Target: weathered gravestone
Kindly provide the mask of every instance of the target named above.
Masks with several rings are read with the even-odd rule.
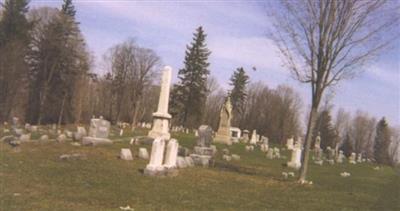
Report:
[[[213,132],[211,127],[207,125],[201,125],[198,130],[199,134],[199,136],[196,142],[196,146],[194,147],[194,151],[190,156],[193,160],[194,164],[198,165],[207,166],[208,166],[210,161],[216,152],[216,150],[209,144],[211,144],[213,140],[212,135]]]
[[[344,154],[342,150],[341,151],[340,149],[339,154],[336,159],[336,162],[339,163],[343,163],[345,158]]]
[[[249,131],[247,130],[243,130],[243,133],[242,138],[243,142],[247,143],[249,140]]]
[[[168,169],[171,169],[176,168],[176,165],[178,153],[178,149],[179,145],[176,139],[171,139],[168,143],[166,150],[165,160],[164,167]]]
[[[327,162],[332,165],[334,164],[335,154],[335,150],[328,146],[327,149]]]
[[[89,136],[83,137],[82,142],[83,145],[94,145],[92,146],[101,145],[106,145],[114,143],[110,140],[108,138],[110,130],[110,122],[106,120],[102,119],[91,119],[91,122],[89,132]]]
[[[351,156],[349,158],[349,163],[352,164],[356,164],[356,153],[352,152],[354,153],[351,153]]]
[[[251,138],[249,143],[254,145],[257,144],[257,134],[256,130],[253,130]]]
[[[299,169],[301,166],[301,159],[302,149],[300,144],[296,144],[293,150],[292,151],[291,159],[290,162],[287,163],[288,167],[294,168],[295,169]]]
[[[130,149],[128,148],[122,148],[120,154],[120,159],[125,160],[133,160],[133,157]]]
[[[201,125],[198,130],[199,136],[196,141],[196,145],[202,147],[209,147],[213,140],[212,135],[213,131],[211,127],[207,125]]]

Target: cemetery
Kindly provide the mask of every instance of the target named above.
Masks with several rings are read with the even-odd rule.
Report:
[[[257,210],[267,209],[334,210],[338,207],[351,210],[395,210],[399,208],[400,175],[399,171],[387,166],[374,169],[376,165],[366,162],[351,164],[348,158],[341,163],[317,165],[311,164],[309,178],[312,184],[300,184],[296,182],[297,169],[284,166],[288,161],[292,162],[292,153],[285,147],[276,145],[281,152],[281,158],[268,159],[258,146],[252,151],[245,151],[246,143],[228,145],[212,143],[217,149],[213,162],[206,167],[192,164],[186,161],[187,155],[178,153],[176,165],[179,173],[157,177],[147,176],[143,173],[151,167],[153,151],[151,144],[130,144],[131,137],[145,137],[150,130],[139,128],[132,133],[127,129],[122,137],[118,136],[119,129],[112,125],[109,138],[114,144],[94,146],[75,146],[72,137],[63,142],[58,142],[55,135],[49,135],[49,140],[40,140],[40,135],[48,133],[51,129],[47,127],[39,127],[37,132],[31,132],[31,140],[20,143],[18,147],[14,147],[3,141],[0,143],[1,151],[1,206],[3,210],[117,210],[128,205],[136,210],[224,209]],[[199,140],[191,133],[172,132],[171,136],[183,147],[193,152]],[[130,149],[133,160],[123,160],[119,158],[121,149]],[[223,150],[228,148],[228,154],[233,158],[228,161],[223,159]],[[147,149],[151,159],[140,155],[143,149]],[[63,129],[75,132],[71,124]],[[348,177],[340,176],[345,172],[351,173]],[[295,175],[285,177],[282,173],[291,173]],[[205,154],[207,150],[196,150]],[[195,155],[193,160],[200,155]]]
[[[68,210],[96,210],[133,209],[137,210],[222,209],[256,210],[263,209],[298,209],[305,210],[314,209],[333,210],[339,207],[343,209],[399,209],[400,171],[387,166],[380,167],[354,153],[347,159],[341,151],[336,154],[335,150],[328,147],[325,152],[320,148],[321,137],[317,137],[312,158],[311,170],[307,181],[303,183],[297,182],[296,177],[301,166],[301,158],[304,147],[301,138],[289,138],[285,145],[270,144],[268,137],[260,136],[254,129],[249,140],[248,131],[242,133],[239,128],[230,128],[230,98],[221,109],[219,129],[215,132],[208,125],[202,125],[196,130],[190,131],[184,128],[176,128],[171,131],[169,125],[168,102],[171,67],[164,67],[158,109],[153,115],[155,121],[151,125],[139,123],[134,132],[124,124],[112,125],[101,117],[91,119],[90,126],[80,125],[66,125],[62,127],[21,125],[18,118],[14,118],[12,125],[4,123],[1,129],[1,174],[2,184],[1,207],[6,210],[45,209]]]
[[[50,1],[4,0],[0,2],[0,211],[27,210],[111,210],[342,210],[400,210],[400,118],[398,87],[398,63],[399,46],[393,43],[398,40],[400,19],[399,2],[367,0],[259,1],[80,1],[66,0]],[[365,76],[353,79],[365,72]],[[341,82],[352,79],[352,83]]]

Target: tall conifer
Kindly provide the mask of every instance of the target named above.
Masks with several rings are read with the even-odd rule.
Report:
[[[172,113],[176,115],[178,122],[186,127],[191,127],[189,128],[197,127],[200,123],[202,117],[202,113],[206,98],[207,91],[207,78],[210,72],[208,68],[209,66],[208,58],[211,52],[209,50],[206,45],[206,35],[204,32],[201,26],[196,29],[193,40],[187,47],[184,63],[184,68],[180,69],[178,73],[178,78],[180,81],[175,85],[171,95],[171,107]]]

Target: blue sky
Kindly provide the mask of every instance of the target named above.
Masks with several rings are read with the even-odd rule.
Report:
[[[222,87],[228,88],[228,80],[233,71],[238,67],[242,66],[247,69],[253,82],[262,81],[273,88],[280,84],[287,84],[298,90],[306,107],[309,101],[308,85],[301,84],[292,79],[287,71],[282,67],[276,49],[271,41],[267,39],[265,35],[270,23],[261,1],[232,1],[228,2],[216,1],[149,1],[145,2],[127,1],[82,1],[74,0],[77,11],[77,19],[81,24],[81,28],[90,49],[95,55],[95,71],[100,73],[104,71],[101,64],[101,57],[110,47],[131,37],[135,38],[139,45],[153,49],[162,58],[163,64],[172,66],[176,75],[177,70],[183,66],[183,60],[186,45],[191,41],[193,32],[198,26],[202,25],[208,35],[207,44],[212,53],[210,57],[211,68],[211,74],[217,78]],[[336,109],[342,107],[348,111],[354,112],[358,109],[366,111],[378,118],[384,116],[388,119],[390,124],[400,125],[400,69],[399,65],[400,49],[398,43],[395,48],[384,52],[379,58],[371,62],[364,68],[364,72],[354,79],[341,82],[335,89],[335,97],[333,101]],[[31,0],[31,7],[46,6],[58,7],[62,4],[61,0],[48,1],[40,0]],[[253,66],[257,67],[257,71],[250,70]]]

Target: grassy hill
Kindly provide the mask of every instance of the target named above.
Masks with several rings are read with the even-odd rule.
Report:
[[[129,205],[136,210],[400,210],[400,173],[391,167],[383,167],[378,170],[374,170],[375,165],[367,163],[354,165],[348,164],[322,165],[324,166],[310,165],[309,180],[313,181],[313,185],[298,185],[293,178],[283,180],[282,172],[294,171],[283,166],[287,159],[268,160],[262,152],[257,149],[253,152],[245,152],[243,143],[228,147],[231,153],[240,154],[241,161],[224,162],[218,153],[216,165],[211,168],[194,167],[179,170],[179,176],[159,178],[145,176],[141,173],[148,161],[137,159],[131,162],[117,159],[121,148],[130,148],[135,155],[139,147],[151,147],[149,146],[129,146],[129,138],[132,134],[128,133],[123,137],[111,136],[116,141],[112,146],[82,147],[73,146],[68,142],[63,143],[34,141],[22,144],[19,153],[6,143],[0,143],[0,210],[119,210],[119,207]],[[182,146],[193,147],[195,137],[190,134],[173,134]],[[86,159],[68,160],[60,160],[59,155],[73,153],[86,154]],[[352,176],[345,178],[339,177],[342,171],[350,172]],[[139,130],[134,135],[146,134],[146,131]],[[281,151],[282,155],[290,157],[287,151]],[[220,153],[225,147],[217,144]],[[32,137],[39,137],[38,133]]]

